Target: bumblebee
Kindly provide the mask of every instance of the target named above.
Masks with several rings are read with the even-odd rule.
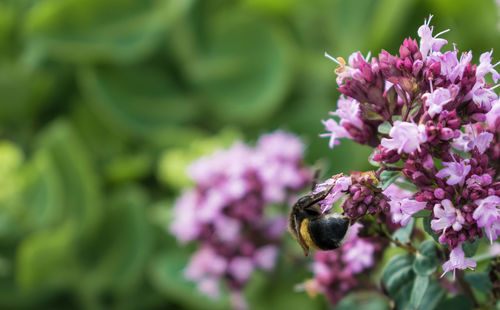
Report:
[[[293,206],[288,219],[288,229],[302,248],[306,257],[309,253],[310,248],[320,250],[332,250],[337,248],[343,244],[346,238],[350,223],[348,218],[338,213],[324,213],[320,207],[319,202],[326,198],[334,185],[325,190],[315,194],[311,194],[301,197]]]

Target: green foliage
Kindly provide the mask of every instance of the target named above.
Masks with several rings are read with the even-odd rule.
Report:
[[[382,184],[381,186],[382,190],[384,190],[396,181],[401,175],[402,174],[398,171],[394,171],[384,170],[380,175],[380,179]]]
[[[481,292],[485,292],[489,291],[492,287],[493,286],[486,272],[477,272],[473,273],[467,274],[465,276],[466,281],[470,283],[474,288]]]
[[[397,309],[434,309],[444,296],[444,292],[437,280],[429,278],[429,273],[423,274],[417,266],[418,274],[415,269],[416,262],[419,260],[419,253],[416,258],[410,255],[399,255],[392,258],[387,264],[382,275],[382,283],[388,295],[395,303]],[[428,246],[418,250],[430,255]]]
[[[432,219],[429,215],[428,217],[423,217],[422,219],[423,223],[423,227],[425,231],[426,232],[431,236],[432,236],[435,241],[439,243],[439,234],[435,234],[431,227],[431,225],[430,223]],[[444,246],[446,246],[445,244]]]
[[[422,276],[429,276],[437,269],[439,261],[437,257],[436,250],[437,250],[434,241],[430,240],[425,240],[420,246],[416,255],[415,260],[413,264],[413,269],[417,275]]]
[[[479,246],[481,239],[482,238],[476,238],[476,240],[472,243],[469,241],[467,241],[462,244],[462,248],[464,252],[466,257],[473,257],[476,252]]]
[[[393,233],[393,238],[403,243],[407,243],[409,241],[414,227],[415,221],[414,219],[411,219],[409,223],[405,226],[400,228]]]
[[[322,56],[325,51],[345,58],[354,51],[377,53],[383,48],[394,54],[405,36],[415,37],[417,28],[430,11],[435,14],[436,29],[453,28],[446,39],[458,41],[462,47],[482,51],[500,47],[499,32],[483,30],[496,28],[497,18],[494,3],[461,1],[321,0],[236,0],[1,0],[0,5],[0,241],[0,309],[228,309],[228,295],[214,302],[198,293],[194,284],[185,280],[182,271],[193,249],[175,243],[166,230],[173,202],[183,187],[190,185],[184,171],[192,160],[241,139],[254,140],[261,134],[280,128],[299,134],[306,143],[308,164],[327,158],[325,176],[335,173],[370,169],[366,159],[373,150],[345,140],[333,151],[316,135],[323,130],[320,120],[327,118],[338,97],[333,63]],[[442,300],[443,293],[438,284],[423,277],[436,269],[431,242],[422,243],[417,257],[398,257],[384,272],[383,281],[400,308],[420,305],[420,309],[432,309]],[[258,309],[322,308],[325,299],[314,300],[293,291],[294,285],[310,275],[308,265],[283,258],[273,275],[255,274],[246,292],[251,307]],[[350,294],[337,308],[387,309],[387,301],[376,294]],[[478,290],[488,287],[483,274],[465,278]],[[401,173],[384,172],[384,189],[396,180]],[[431,233],[428,212],[421,211],[413,217],[423,217],[425,230]],[[406,241],[412,230],[408,227],[395,234],[397,239]],[[464,243],[464,250],[469,257],[477,250],[477,244]],[[443,308],[460,303],[462,297],[442,302]],[[390,130],[387,123],[380,126],[381,133]]]

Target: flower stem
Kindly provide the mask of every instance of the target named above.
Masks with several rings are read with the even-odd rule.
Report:
[[[474,304],[474,307],[478,307],[479,304],[468,282],[465,280],[464,275],[464,271],[462,270],[457,270],[456,273],[456,278],[458,283],[464,294],[471,298]]]
[[[402,248],[411,253],[414,253],[414,255],[417,251],[417,249],[410,244],[405,244],[393,238],[386,230],[382,231],[384,235],[382,235],[397,246]]]

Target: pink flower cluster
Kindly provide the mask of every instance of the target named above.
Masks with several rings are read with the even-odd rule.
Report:
[[[313,296],[319,292],[326,295],[331,304],[334,305],[349,292],[360,285],[356,276],[374,265],[374,256],[376,251],[380,250],[380,245],[358,237],[357,234],[362,224],[356,223],[350,228],[348,240],[343,246],[333,251],[319,251],[315,252],[312,266],[314,278],[305,282],[303,286],[308,293]]]
[[[229,150],[221,150],[211,155],[200,159],[189,166],[189,175],[195,184],[194,188],[184,193],[177,201],[174,208],[174,220],[170,227],[172,232],[180,242],[198,241],[200,245],[199,250],[193,255],[185,272],[187,278],[197,282],[199,290],[212,297],[218,297],[220,279],[224,279],[241,306],[242,301],[240,292],[255,269],[272,270],[277,257],[279,240],[286,227],[286,219],[282,216],[267,217],[264,209],[270,204],[279,204],[288,203],[296,191],[302,189],[311,179],[311,172],[303,166],[303,145],[296,136],[279,131],[262,136],[258,141],[256,147],[250,147],[242,143],[235,143]]]
[[[341,205],[345,215],[354,221],[362,217],[367,214],[379,214],[385,212],[389,208],[387,197],[382,194],[382,190],[378,186],[378,180],[374,174],[370,172],[366,173],[356,172],[351,172],[350,177],[342,174],[335,175],[328,179],[323,183],[317,185],[314,191],[316,193],[323,191],[333,185],[329,193],[325,199],[320,202],[323,211],[325,212],[331,209],[338,200],[343,199]]]
[[[411,38],[405,39],[399,50],[399,55],[392,55],[383,50],[376,58],[364,57],[358,52],[351,55],[348,62],[328,56],[340,65],[335,71],[338,75],[337,82],[342,95],[338,103],[338,110],[330,114],[339,117],[339,121],[331,118],[323,122],[327,132],[320,135],[330,137],[330,148],[338,144],[337,138],[348,138],[375,148],[373,159],[381,164],[382,169],[388,167],[401,170],[405,177],[416,186],[418,192],[399,195],[390,190],[383,193],[388,197],[392,219],[403,226],[408,223],[412,215],[423,209],[431,210],[431,227],[440,237],[440,242],[448,245],[451,251],[450,259],[442,266],[445,271],[475,267],[475,262],[465,258],[461,247],[464,242],[473,242],[482,236],[484,231],[491,242],[497,239],[500,233],[500,102],[494,90],[498,85],[492,87],[487,78],[497,83],[500,77],[495,68],[499,63],[492,64],[492,51],[482,53],[477,65],[472,63],[472,52],[465,52],[460,55],[454,44],[452,50],[441,52],[442,47],[448,42],[440,37],[445,31],[433,36],[433,28],[430,24],[431,17],[418,29],[419,43]]]

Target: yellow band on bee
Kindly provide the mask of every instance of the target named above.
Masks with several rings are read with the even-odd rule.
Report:
[[[308,219],[304,219],[301,224],[300,228],[300,232],[301,236],[305,242],[309,247],[318,250],[322,250],[313,242],[309,233],[308,224],[309,226],[309,221]]]

